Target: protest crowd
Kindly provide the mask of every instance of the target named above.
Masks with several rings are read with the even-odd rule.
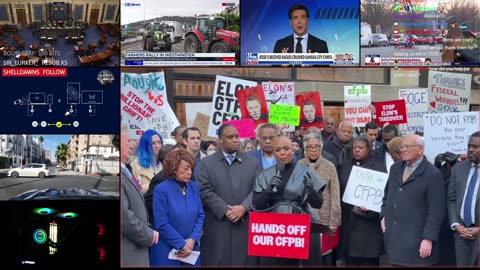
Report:
[[[467,135],[463,146],[468,150],[464,154],[438,153],[430,161],[425,154],[425,140],[422,133],[401,134],[397,125],[387,123],[380,125],[372,121],[359,128],[347,120],[339,122],[326,114],[321,126],[296,127],[294,131],[286,131],[280,126],[268,122],[258,123],[253,138],[240,138],[238,129],[233,123],[219,125],[217,141],[203,141],[200,129],[194,126],[176,126],[169,139],[154,130],[145,130],[138,140],[130,138],[128,124],[122,124],[122,266],[130,266],[378,266],[382,265],[405,266],[470,266],[478,264],[478,160],[480,152],[479,131]],[[271,222],[262,222],[254,215],[269,214],[286,214],[283,222],[290,222],[298,216],[308,216],[308,234],[303,233],[304,227]],[[306,256],[284,256],[269,252],[286,247],[307,250]]]

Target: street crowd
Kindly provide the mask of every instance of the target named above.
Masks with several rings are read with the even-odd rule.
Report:
[[[339,266],[382,266],[381,258],[386,258],[386,265],[401,266],[470,266],[478,264],[478,188],[478,161],[480,153],[479,131],[470,135],[467,144],[468,152],[460,155],[448,152],[438,154],[432,163],[424,154],[425,142],[421,133],[402,136],[395,125],[379,126],[373,122],[358,130],[348,120],[337,123],[333,117],[326,117],[323,129],[312,127],[289,133],[281,131],[273,124],[265,123],[256,128],[256,138],[242,141],[235,126],[228,124],[219,127],[217,141],[203,141],[199,128],[179,126],[172,133],[172,138],[164,138],[154,130],[145,131],[139,140],[130,139],[128,126],[124,124],[121,131],[121,159],[122,163],[121,184],[121,266]],[[248,256],[249,213],[256,211],[275,213],[310,215],[310,222],[324,225],[329,230],[324,233],[310,232],[308,259]],[[381,213],[346,203],[342,200],[354,166],[389,174],[381,200]],[[322,251],[321,237],[339,235],[339,244],[330,250]]]

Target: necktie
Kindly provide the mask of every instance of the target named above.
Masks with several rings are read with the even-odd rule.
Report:
[[[230,165],[232,165],[233,164],[234,156],[232,155],[227,155],[228,160]]]
[[[408,164],[403,178],[403,182],[404,182],[408,179],[412,172],[413,167],[412,164]]]
[[[470,180],[468,187],[467,192],[464,203],[464,222],[466,226],[470,227],[473,223],[472,217],[471,214],[472,204],[474,191],[477,182],[478,176],[478,167],[474,165],[474,172]]]
[[[301,42],[304,39],[300,37],[297,37],[299,38],[295,38],[297,39],[297,43],[295,51],[297,53],[303,53],[303,50]]]

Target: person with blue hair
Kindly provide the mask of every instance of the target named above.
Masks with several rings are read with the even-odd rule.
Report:
[[[137,148],[135,152],[135,159],[131,163],[132,173],[142,187],[142,193],[146,192],[153,177],[163,169],[161,163],[158,158],[158,154],[163,144],[163,140],[161,136],[157,131],[153,130],[146,130],[142,135],[139,140]]]

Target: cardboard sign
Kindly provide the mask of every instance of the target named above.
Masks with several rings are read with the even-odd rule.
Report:
[[[388,179],[388,174],[367,169],[356,166],[353,166],[347,184],[342,201],[356,206],[365,207],[370,210],[380,213],[384,193],[384,189]]]
[[[217,137],[217,131],[223,121],[238,120],[241,118],[240,106],[236,95],[237,91],[250,87],[256,86],[258,82],[244,80],[228,77],[217,75],[216,77],[214,93],[212,102],[212,106],[207,136]]]
[[[429,91],[429,107],[428,105],[429,112],[437,112],[441,113],[448,112],[465,112],[469,110],[472,74],[464,74],[434,71],[429,71],[428,85]]]
[[[300,107],[298,106],[286,105],[276,104],[272,104],[270,107],[269,122],[275,124],[280,124],[284,123],[288,125],[294,126],[298,126],[300,121]]]
[[[263,82],[262,85],[269,113],[270,113],[270,105],[274,104],[295,105],[295,99],[294,82]],[[284,123],[275,124],[279,132],[295,132],[295,125],[291,125]]]
[[[267,105],[264,94],[262,86],[257,86],[255,87],[247,88],[236,92],[237,97],[242,115],[242,119],[253,119],[255,128],[259,125],[263,123],[267,123],[269,118]]]
[[[201,136],[201,140],[206,141],[215,141],[218,139],[215,137],[207,136],[209,124],[210,122],[210,116],[200,113],[196,113],[195,118],[193,124],[193,126],[198,128],[200,130]]]
[[[388,122],[390,125],[394,125],[407,123],[407,119],[405,101],[403,100],[390,100],[392,101],[376,102],[375,105],[375,114],[374,121],[381,126]]]
[[[468,149],[467,145],[470,135],[479,130],[479,124],[480,112],[461,112],[457,113],[425,114],[424,119],[425,133],[424,131],[425,149],[425,155],[432,161],[436,155],[448,151],[457,154],[466,154]]]
[[[423,120],[423,115],[428,112],[428,88],[422,88],[420,89],[399,89],[399,99],[405,100],[407,115],[407,124],[398,125],[401,132],[401,134],[407,134],[405,135],[413,134],[418,131],[423,133],[424,129]]]
[[[240,119],[242,120],[223,121],[222,124],[230,124],[236,127],[240,138],[248,138],[248,139],[256,137],[255,132],[254,123],[253,119]]]
[[[372,114],[368,106],[371,104],[371,85],[356,85],[354,86],[344,86],[344,98],[345,102],[344,105],[345,112],[344,116],[344,120],[348,121],[352,123],[354,127],[364,127],[366,123],[371,122]]]
[[[248,249],[248,255],[252,256],[275,257],[302,259],[309,259],[310,226],[310,215],[304,214],[289,214],[267,213],[251,212],[250,215]]]
[[[305,130],[312,126],[314,127],[323,128],[324,126],[323,115],[323,111],[321,105],[321,100],[319,92],[309,92],[307,93],[303,93],[296,96],[296,104],[301,107],[300,118],[300,126],[304,128]]]

